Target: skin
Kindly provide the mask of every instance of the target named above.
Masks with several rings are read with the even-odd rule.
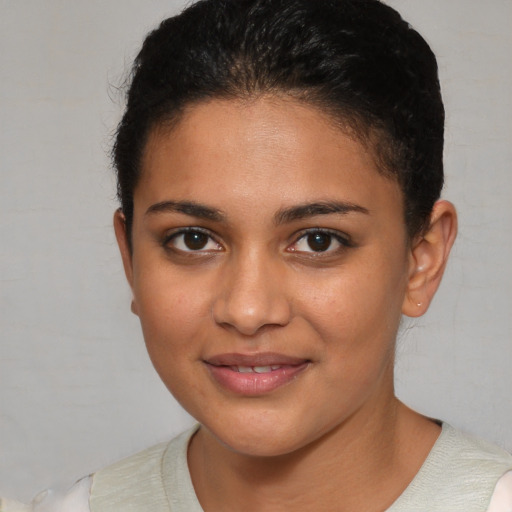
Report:
[[[442,200],[433,208],[430,231],[409,241],[404,223],[402,193],[396,182],[379,174],[370,149],[337,128],[323,113],[290,99],[265,97],[249,101],[213,100],[190,107],[175,127],[154,129],[148,141],[142,164],[142,177],[134,193],[133,248],[130,252],[121,212],[115,215],[115,228],[133,298],[132,310],[140,317],[148,352],[159,375],[176,398],[202,425],[189,447],[189,465],[195,489],[204,510],[369,510],[381,510],[391,504],[414,477],[440,432],[438,425],[403,406],[394,396],[393,369],[395,342],[402,314],[418,316],[425,312],[437,288],[456,232],[456,214],[451,204]],[[270,352],[307,361],[299,374],[274,390],[249,396],[228,390],[212,377],[208,362],[220,354],[259,354]],[[193,228],[196,234],[184,235],[183,230]],[[325,205],[337,204],[335,213]]]

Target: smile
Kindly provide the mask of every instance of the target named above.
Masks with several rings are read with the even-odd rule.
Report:
[[[310,365],[311,361],[304,359],[295,358],[274,354],[243,355],[235,354],[226,354],[213,357],[204,362],[213,380],[225,390],[238,395],[257,396],[268,394],[297,379]]]
[[[240,373],[253,373],[251,372],[262,374],[267,373],[278,370],[283,367],[279,365],[273,365],[271,366],[253,366],[255,367],[247,366],[231,366],[231,369]]]

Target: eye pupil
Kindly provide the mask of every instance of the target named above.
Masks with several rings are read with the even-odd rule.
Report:
[[[326,251],[330,247],[332,239],[332,235],[321,233],[316,233],[308,235],[307,240],[309,247],[314,251],[319,252]]]
[[[198,232],[188,232],[190,233],[185,233],[183,237],[183,241],[187,248],[191,250],[201,250],[207,245],[208,241],[208,235]]]

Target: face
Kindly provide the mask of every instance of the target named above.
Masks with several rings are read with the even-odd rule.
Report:
[[[237,452],[260,455],[276,455],[292,452],[360,418],[384,414],[393,395],[392,375],[394,346],[409,275],[410,258],[403,218],[403,202],[398,184],[378,174],[372,156],[362,144],[336,128],[323,113],[292,100],[263,98],[247,103],[230,100],[214,100],[190,108],[174,129],[155,129],[147,143],[141,180],[134,193],[133,252],[124,251],[125,266],[134,296],[133,310],[140,318],[149,354],[162,380],[179,401],[215,438]]]

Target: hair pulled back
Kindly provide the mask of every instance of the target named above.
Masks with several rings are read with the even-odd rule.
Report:
[[[134,63],[125,112],[118,128],[113,154],[118,181],[118,194],[130,233],[133,215],[133,195],[141,174],[141,159],[150,130],[161,123],[178,121],[185,106],[212,98],[248,98],[263,94],[287,94],[322,109],[372,146],[381,172],[397,180],[403,192],[406,224],[410,236],[414,236],[427,226],[434,202],[439,198],[443,183],[443,161],[444,110],[440,91],[436,59],[425,40],[403,20],[396,11],[377,0],[200,0],[178,15],[165,20],[159,27],[148,35]]]

